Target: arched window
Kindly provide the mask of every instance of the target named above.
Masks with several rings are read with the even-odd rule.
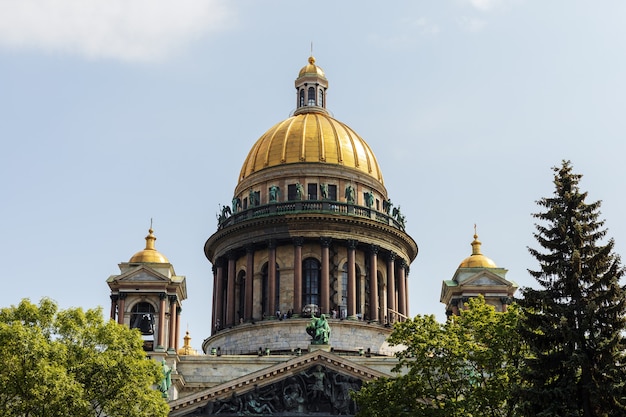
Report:
[[[315,93],[315,88],[313,87],[309,87],[308,92],[308,98],[307,96],[308,102],[307,106],[315,106],[315,98],[316,100]]]
[[[266,316],[275,314],[275,312],[269,312],[269,278],[268,264],[266,262],[262,268],[261,272],[262,276],[262,298],[261,303],[262,307],[262,311]],[[276,309],[279,309],[280,303],[279,305],[280,297],[279,299],[280,291],[280,275],[279,266],[280,265],[276,264],[276,274],[275,295],[275,303]]]
[[[143,335],[154,335],[154,318],[155,310],[153,306],[149,303],[145,302],[140,302],[134,305],[131,311],[131,316],[130,327],[139,329]]]
[[[320,303],[321,270],[319,260],[312,258],[308,258],[303,261],[303,266],[302,270],[303,274],[302,279],[303,279],[302,288],[302,305],[306,307],[308,305],[314,305],[319,307]]]
[[[339,310],[340,318],[345,318],[347,315],[348,286],[348,263],[344,263],[342,270],[341,277],[341,282],[340,289],[341,287],[340,297],[341,295],[340,301],[340,305]]]
[[[318,106],[323,107],[324,105],[324,90],[321,88],[320,88],[318,93]]]
[[[356,285],[356,312],[357,316],[362,318],[363,310],[364,312],[362,301],[363,303],[362,292],[363,287],[362,284],[362,279],[359,267],[357,266],[355,267]]]
[[[299,92],[299,107],[301,107],[305,105],[305,94],[304,89],[300,89]]]
[[[238,293],[237,319],[239,323],[244,316],[245,312],[245,291],[246,271],[240,271],[237,280],[236,285]]]
[[[379,317],[378,318],[379,323],[386,322],[388,313],[385,307],[387,298],[386,297],[386,288],[385,281],[380,271],[377,272],[378,296],[378,307],[379,305],[378,313]]]

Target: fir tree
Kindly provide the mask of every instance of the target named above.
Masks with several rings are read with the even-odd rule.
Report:
[[[539,264],[539,270],[529,270],[541,289],[524,288],[520,302],[523,315],[520,332],[529,349],[522,375],[524,382],[519,390],[520,409],[525,416],[576,416],[593,417],[626,415],[626,377],[624,355],[624,337],[626,310],[626,293],[619,281],[624,273],[619,256],[614,253],[614,240],[603,243],[607,231],[600,217],[600,201],[585,203],[587,193],[579,190],[581,175],[573,173],[571,163],[563,160],[561,167],[554,167],[554,196],[536,201],[543,211],[533,215],[538,221],[534,235],[541,249],[528,248]]]

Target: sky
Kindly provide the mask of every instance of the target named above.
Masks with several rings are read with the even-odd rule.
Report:
[[[622,183],[626,177],[626,3],[621,1],[417,0],[382,2],[363,0],[301,2],[282,0],[0,0],[0,261],[2,268],[0,307],[50,296],[61,308],[102,306],[107,315],[110,303],[106,278],[119,272],[118,264],[142,249],[152,220],[157,248],[187,280],[188,299],[184,301],[181,322],[197,350],[211,331],[212,266],[203,255],[203,244],[216,229],[219,205],[229,205],[241,166],[251,146],[270,127],[289,116],[296,103],[293,82],[312,52],[329,81],[327,104],[334,117],[354,129],[375,151],[390,198],[407,217],[407,231],[418,244],[419,253],[409,270],[410,314],[434,314],[443,321],[445,308],[439,301],[442,280],[451,279],[461,261],[470,254],[475,223],[484,254],[509,271],[506,277],[522,286],[537,286],[527,272],[538,267],[527,247],[538,247],[533,235],[537,200],[553,194],[553,167],[568,159],[582,176],[581,189],[589,192],[588,202],[602,200],[601,215],[620,255],[626,253],[626,194]]]

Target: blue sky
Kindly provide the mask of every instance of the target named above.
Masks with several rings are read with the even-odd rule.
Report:
[[[62,306],[109,307],[107,277],[119,272],[118,265],[143,248],[152,217],[158,248],[187,279],[189,299],[184,302],[182,324],[190,330],[196,349],[210,332],[211,265],[203,256],[203,243],[215,231],[218,206],[230,202],[240,168],[251,146],[269,127],[288,117],[295,105],[293,81],[312,51],[329,79],[328,107],[337,119],[349,125],[367,141],[378,158],[390,197],[407,216],[407,229],[421,249],[410,271],[410,312],[445,317],[439,298],[442,280],[451,278],[459,264],[469,253],[475,223],[484,254],[509,271],[507,277],[523,286],[534,285],[526,270],[537,266],[526,250],[534,246],[532,213],[539,210],[534,201],[552,193],[552,166],[570,158],[591,201],[603,200],[602,213],[618,253],[626,253],[626,224],[620,219],[626,210],[622,181],[626,178],[626,116],[626,2],[488,0],[295,2],[291,1],[113,0],[0,0],[0,258],[3,274],[0,307],[49,296]]]

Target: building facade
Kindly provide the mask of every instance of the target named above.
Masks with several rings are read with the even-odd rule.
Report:
[[[147,354],[172,369],[172,382],[166,392],[172,416],[249,415],[307,416],[354,415],[356,410],[349,391],[358,390],[363,382],[389,375],[395,363],[395,348],[386,344],[394,323],[409,318],[408,282],[410,265],[418,253],[418,245],[405,231],[405,216],[392,202],[384,184],[381,168],[371,148],[353,129],[331,116],[327,109],[328,79],[311,56],[294,81],[296,109],[290,117],[274,125],[254,143],[244,160],[231,201],[220,210],[217,229],[205,242],[204,251],[213,271],[212,328],[199,353],[190,348],[188,332],[182,347],[177,345],[180,338],[179,315],[186,295],[185,277],[177,276],[167,258],[156,250],[154,232],[150,229],[145,248],[120,265],[120,274],[108,278],[111,295],[111,318],[143,332]],[[461,264],[453,280],[444,282],[441,300],[452,313],[466,297],[478,294],[475,286],[488,281],[499,287],[510,285],[496,265],[469,262]],[[332,329],[324,343],[316,343],[305,329],[322,321]],[[479,241],[475,254],[481,256]]]

